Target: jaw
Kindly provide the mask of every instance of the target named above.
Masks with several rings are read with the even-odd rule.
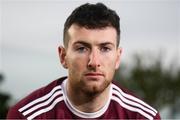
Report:
[[[83,89],[81,85],[81,89],[76,87],[77,91],[73,89],[72,91],[72,88],[68,89],[68,97],[71,102],[74,106],[76,108],[81,111],[86,112],[95,112],[97,111],[105,105],[108,100],[110,89],[110,84],[107,84],[107,88],[106,86],[105,89],[100,92],[96,86],[88,86],[88,88],[84,87],[83,86]]]

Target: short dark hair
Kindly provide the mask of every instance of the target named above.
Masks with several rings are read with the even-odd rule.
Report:
[[[84,27],[89,29],[104,28],[108,26],[110,26],[116,29],[117,35],[117,46],[119,45],[120,37],[120,19],[116,12],[108,8],[102,3],[98,3],[94,4],[86,3],[76,8],[67,19],[64,25],[63,41],[65,46],[68,46],[68,39],[67,32],[69,28],[70,28],[72,24],[76,24],[81,27]]]

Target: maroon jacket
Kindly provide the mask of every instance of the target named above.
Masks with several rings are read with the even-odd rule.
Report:
[[[160,116],[158,112],[153,108],[141,100],[131,94],[126,90],[122,89],[120,86],[113,82],[111,85],[111,90],[109,94],[109,99],[105,106],[98,111],[93,113],[88,113],[82,112],[73,107],[73,105],[72,105],[67,97],[65,86],[68,77],[64,77],[54,81],[48,85],[35,91],[19,102],[9,110],[7,117],[7,119],[29,119],[27,120],[36,119],[78,119],[83,118],[96,119],[160,119]]]

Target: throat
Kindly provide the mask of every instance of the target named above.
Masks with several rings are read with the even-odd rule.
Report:
[[[78,99],[70,99],[70,101],[75,108],[83,112],[90,113],[96,112],[103,108],[105,105],[107,101],[107,98],[100,99],[98,94],[94,95],[89,95],[83,96],[79,96],[76,98],[81,98],[80,100]]]

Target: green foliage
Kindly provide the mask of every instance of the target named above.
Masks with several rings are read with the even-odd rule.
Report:
[[[8,102],[10,99],[10,95],[5,93],[0,92],[0,119],[2,119],[6,118],[6,115],[8,111],[9,105],[8,107]],[[4,75],[0,74],[0,84],[3,80],[3,76]]]
[[[149,62],[145,61],[141,55],[137,54],[136,54],[133,59],[135,63],[133,67],[129,68],[125,75],[124,71],[128,68],[125,64],[119,67],[121,68],[116,72],[115,79],[128,88],[132,91],[133,91],[142,98],[148,103],[159,109],[166,105],[174,105],[180,98],[180,72],[180,68],[172,69],[176,67],[174,62],[171,67],[169,67],[165,69],[163,66],[162,58],[159,58],[155,60],[151,59],[148,59]]]

